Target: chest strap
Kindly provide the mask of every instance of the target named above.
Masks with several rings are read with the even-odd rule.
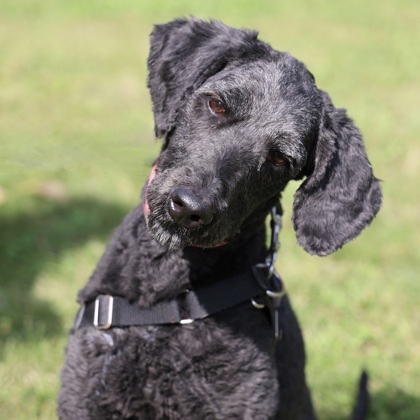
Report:
[[[87,326],[94,326],[99,329],[104,330],[114,327],[181,324],[187,324],[235,306],[249,300],[257,308],[261,308],[267,305],[269,309],[277,307],[285,293],[285,289],[281,279],[276,272],[268,278],[266,266],[263,264],[255,266],[250,270],[239,275],[230,277],[195,290],[189,290],[168,301],[159,302],[148,308],[142,308],[122,297],[107,295],[100,295],[94,300],[81,305],[74,322],[75,329]]]

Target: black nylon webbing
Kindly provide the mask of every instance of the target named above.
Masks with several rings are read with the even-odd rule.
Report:
[[[250,270],[239,275],[230,277],[223,280],[198,289],[189,291],[172,300],[158,303],[149,308],[141,308],[125,299],[117,296],[113,297],[112,320],[112,327],[136,326],[174,324],[200,319],[229,308],[256,297],[264,294],[265,290],[255,278],[253,271]],[[82,305],[75,319],[74,328],[78,328],[94,324],[95,302],[99,300],[98,308],[97,323],[100,328],[107,325],[108,319],[110,298],[106,295],[100,295],[96,300]]]
[[[250,271],[240,275],[231,277],[221,282],[207,286],[187,294],[186,301],[191,314],[190,319],[196,319],[203,318],[211,314],[219,312],[261,295],[265,292],[257,282],[252,272]]]

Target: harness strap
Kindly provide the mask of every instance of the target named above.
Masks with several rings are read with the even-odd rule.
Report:
[[[247,301],[264,298],[269,300],[273,299],[273,293],[277,299],[285,293],[283,284],[279,276],[275,274],[276,282],[271,278],[268,285],[265,280],[267,271],[264,265],[256,265],[253,269],[235,276],[230,277],[195,290],[189,290],[174,299],[157,303],[149,308],[142,308],[122,297],[106,295],[100,295],[94,300],[81,305],[74,322],[74,329],[92,325],[99,329],[108,329],[112,327],[143,326],[149,325],[186,324],[209,316]]]
[[[118,327],[175,324],[187,324],[235,306],[249,300],[256,309],[268,308],[270,314],[276,342],[281,336],[280,320],[281,304],[286,291],[282,280],[275,270],[276,253],[279,247],[278,235],[281,225],[281,208],[277,203],[271,210],[271,226],[272,234],[269,254],[265,262],[256,265],[247,271],[235,276],[229,277],[195,290],[188,290],[169,301],[158,302],[149,308],[141,308],[123,297],[107,295],[99,295],[95,300],[82,304],[75,318],[74,329],[92,325],[99,329],[108,329],[112,327]],[[156,169],[156,164],[152,170],[148,185],[150,185]],[[145,213],[147,218],[148,205],[146,197]]]

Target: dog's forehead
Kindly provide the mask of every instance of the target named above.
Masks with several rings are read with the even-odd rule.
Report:
[[[251,106],[254,110],[263,110],[267,113],[292,117],[296,116],[300,119],[301,114],[316,116],[320,112],[321,98],[312,75],[301,62],[286,53],[279,53],[262,60],[236,62],[229,64],[221,71],[207,80],[199,90],[204,91],[213,91],[224,97],[234,96],[237,102]]]
[[[199,91],[206,92],[213,92],[228,100],[228,104],[233,104],[241,108],[241,114],[249,116],[255,125],[272,126],[274,131],[284,130],[301,134],[311,129],[312,125],[318,122],[322,105],[320,93],[316,86],[312,75],[301,62],[286,53],[279,53],[262,60],[231,63],[218,73],[206,81]]]
[[[317,90],[311,74],[302,63],[288,54],[277,55],[264,60],[236,62],[229,64],[221,71],[207,81],[205,86],[225,91],[239,88],[246,92],[252,93],[259,96],[263,94],[266,97],[273,97],[280,95],[283,97],[291,95],[308,94],[312,94]]]

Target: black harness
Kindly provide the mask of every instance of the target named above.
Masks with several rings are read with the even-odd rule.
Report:
[[[171,300],[159,302],[148,308],[142,308],[122,297],[107,295],[99,295],[95,300],[82,304],[76,316],[74,323],[74,329],[92,325],[101,330],[105,330],[115,327],[158,325],[188,324],[248,301],[257,309],[269,308],[275,339],[279,338],[280,333],[279,320],[279,314],[281,301],[286,292],[282,279],[276,272],[274,267],[279,244],[278,237],[281,225],[281,217],[279,207],[274,205],[271,214],[271,244],[266,262],[254,266],[249,270],[235,276],[228,277],[200,288],[188,290]]]

